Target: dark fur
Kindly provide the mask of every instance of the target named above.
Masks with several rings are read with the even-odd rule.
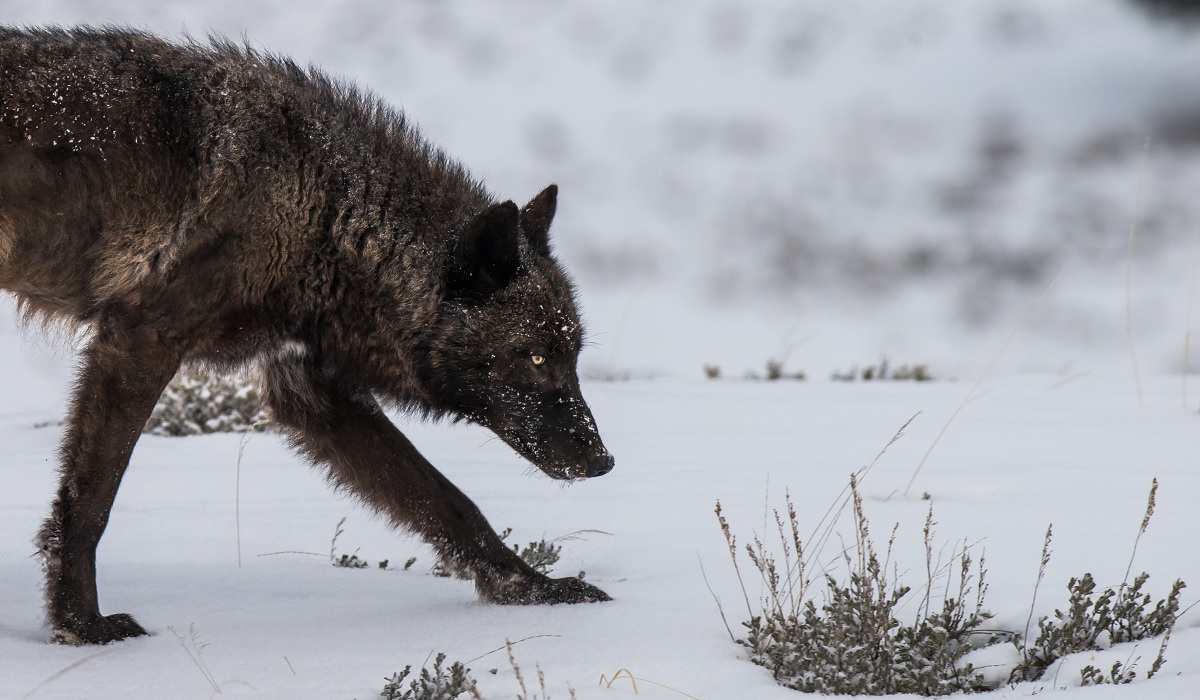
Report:
[[[576,579],[550,579],[533,571],[502,544],[475,505],[438,472],[386,418],[377,401],[420,412],[481,423],[551,476],[563,479],[600,475],[613,466],[579,390],[575,367],[583,338],[570,283],[550,252],[548,233],[557,194],[552,185],[520,210],[511,201],[499,203],[467,172],[421,138],[404,116],[364,93],[283,59],[226,42],[171,44],[142,33],[113,29],[0,30],[0,287],[15,293],[26,315],[55,318],[90,331],[61,452],[61,486],[38,541],[46,562],[46,598],[54,639],[72,643],[105,643],[145,632],[129,615],[101,615],[95,586],[95,552],[134,443],[163,388],[184,363],[258,367],[267,408],[298,449],[327,468],[331,481],[433,545],[447,567],[474,578],[481,597],[501,604],[606,601],[605,593]]]

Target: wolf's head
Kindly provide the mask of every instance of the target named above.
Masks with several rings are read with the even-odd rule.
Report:
[[[606,474],[615,462],[602,443],[590,409],[581,395],[576,367],[584,336],[568,277],[551,254],[548,233],[555,212],[557,189],[553,184],[519,210],[512,201],[495,204],[473,217],[461,232],[445,274],[445,300],[436,326],[428,336],[421,372],[426,394],[436,408],[484,425],[549,476],[567,480]]]

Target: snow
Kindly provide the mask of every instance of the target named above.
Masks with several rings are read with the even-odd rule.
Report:
[[[922,585],[921,525],[931,502],[940,539],[986,550],[994,624],[1014,631],[1065,602],[1067,579],[1091,571],[1102,586],[1122,581],[1152,478],[1160,480],[1157,509],[1133,562],[1157,597],[1182,577],[1188,606],[1200,581],[1200,547],[1195,536],[1197,383],[1183,401],[1182,354],[1200,219],[1200,153],[1195,143],[1200,45],[1189,31],[1147,19],[1119,0],[926,2],[701,2],[442,3],[0,1],[7,22],[129,23],[172,36],[220,31],[313,63],[379,91],[502,196],[524,201],[553,180],[561,186],[554,248],[577,277],[593,346],[583,354],[584,391],[617,465],[610,475],[566,488],[537,474],[484,430],[396,419],[421,450],[517,542],[600,529],[565,543],[560,576],[582,571],[616,601],[577,607],[506,608],[478,603],[469,583],[430,576],[431,552],[338,495],[270,433],[242,440],[236,435],[141,439],[98,555],[102,609],[134,614],[153,636],[98,649],[51,646],[41,620],[40,569],[31,542],[54,491],[54,458],[73,361],[70,344],[0,316],[0,436],[7,452],[0,473],[0,698],[209,697],[214,692],[175,636],[193,625],[223,697],[374,698],[389,675],[445,651],[450,661],[474,659],[513,639],[527,681],[542,667],[551,697],[631,697],[628,680],[598,685],[621,669],[700,698],[793,698],[728,639],[709,584],[735,630],[746,612],[712,509],[718,499],[744,542],[788,492],[813,528],[856,470],[872,461],[909,417],[920,414],[866,475],[862,488],[876,538],[900,524],[894,557],[906,582]],[[1125,687],[1065,690],[1080,697],[1194,698],[1200,683],[1200,609],[1181,617],[1160,676]],[[828,374],[881,360],[929,364],[933,383],[834,383]],[[486,697],[514,697],[518,689],[501,651],[469,663]],[[1135,217],[1131,310],[1145,406],[1135,392],[1125,333],[1125,246]],[[337,550],[397,566],[415,555],[411,570],[334,569],[323,554],[341,517],[348,518]],[[772,358],[810,374],[805,383],[739,381]],[[1048,680],[998,692],[1008,698],[1077,684],[1079,658]],[[1053,522],[1053,557],[1032,605],[1042,537]],[[963,398],[1014,329],[1017,334],[967,403]],[[682,697],[644,681],[638,697]],[[718,364],[727,380],[703,381],[701,365]],[[1132,653],[1121,647],[1098,657],[1099,668]],[[1200,366],[1200,342],[1191,342],[1191,367]],[[1139,646],[1143,672],[1156,649]],[[1043,303],[1026,311],[1062,270]],[[904,487],[932,446],[909,494]]]
[[[923,454],[966,393],[962,382],[864,384],[677,380],[588,383],[584,388],[618,464],[613,474],[566,488],[546,478],[521,476],[529,468],[481,429],[423,425],[397,416],[416,444],[477,501],[495,527],[514,527],[513,543],[597,529],[565,544],[559,574],[581,571],[617,599],[609,604],[508,609],[477,602],[469,583],[430,576],[431,553],[328,490],[274,435],[255,434],[246,441],[238,478],[239,436],[142,437],[100,551],[100,590],[105,611],[132,611],[154,636],[100,649],[49,646],[40,611],[40,572],[29,542],[55,486],[49,463],[60,429],[31,427],[58,414],[51,410],[4,416],[7,466],[0,474],[0,584],[6,603],[0,629],[3,689],[11,697],[205,697],[212,691],[170,631],[196,626],[216,681],[233,697],[372,698],[386,676],[441,650],[453,661],[473,659],[509,641],[545,634],[515,647],[527,676],[536,663],[546,672],[551,695],[564,696],[569,682],[583,699],[628,695],[631,691],[595,685],[620,669],[701,697],[790,698],[728,638],[704,577],[720,599],[732,626],[745,617],[740,592],[712,509],[718,498],[742,540],[763,529],[765,503],[780,508],[785,488],[796,501],[803,526],[813,527],[846,484],[849,473],[870,462],[909,417],[921,413],[864,478],[863,490],[876,537],[900,523],[895,558],[906,581],[922,585],[921,527],[928,505],[933,505],[939,542],[969,541],[986,556],[990,588],[986,603],[1002,628],[1022,630],[1031,605],[1043,533],[1054,523],[1053,555],[1034,608],[1039,616],[1065,604],[1066,579],[1091,571],[1103,586],[1121,582],[1153,476],[1161,482],[1156,513],[1139,545],[1133,572],[1149,571],[1151,592],[1161,597],[1175,578],[1200,581],[1200,558],[1189,504],[1200,485],[1194,466],[1196,413],[1179,409],[1178,380],[1148,377],[1145,409],[1107,378],[1031,375],[988,382],[936,445],[907,498],[901,492]],[[1185,613],[1168,648],[1166,669],[1150,682],[1156,697],[1192,698],[1200,670],[1200,614]],[[501,653],[471,663],[485,696],[508,697],[517,691]],[[324,556],[271,553],[293,551],[325,554],[340,518],[349,518],[336,547],[372,561],[372,569],[334,569]],[[1002,691],[1005,697],[1027,696],[1049,681]],[[1054,684],[1072,686],[1082,660]],[[642,685],[645,697],[672,697],[668,691]],[[408,572],[395,569],[411,555],[418,561]],[[1140,681],[1122,697],[1144,697]],[[1144,669],[1155,651],[1140,646]],[[373,562],[387,558],[392,569],[380,572]]]

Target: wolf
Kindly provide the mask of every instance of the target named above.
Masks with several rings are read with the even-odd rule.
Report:
[[[36,541],[44,562],[47,617],[54,642],[100,645],[147,633],[129,614],[101,614],[96,587],[96,551],[134,445],[161,392],[182,366],[200,365],[219,370],[249,367],[257,374],[268,413],[298,451],[327,471],[330,482],[430,544],[446,568],[472,580],[482,599],[503,605],[609,601],[607,593],[577,578],[550,578],[534,571],[501,542],[478,508],[427,461],[385,415],[382,406],[482,425],[555,480],[603,476],[615,465],[580,390],[576,367],[584,336],[570,279],[553,254],[549,235],[558,189],[550,185],[523,206],[496,198],[458,163],[424,139],[404,114],[356,86],[271,54],[218,37],[173,42],[127,28],[0,28],[0,287],[14,294],[24,317],[81,328],[86,338],[60,451],[60,486]]]

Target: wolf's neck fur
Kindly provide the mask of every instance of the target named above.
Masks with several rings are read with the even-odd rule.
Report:
[[[402,403],[419,391],[414,369],[405,358],[414,357],[413,348],[436,322],[445,300],[444,273],[465,223],[494,201],[491,195],[465,169],[423,139],[417,130],[400,114],[374,100],[336,86],[329,87],[340,108],[327,128],[339,135],[321,146],[331,150],[332,167],[323,176],[328,231],[348,293],[361,296],[360,312],[374,332],[360,338],[359,356],[353,360],[377,384],[383,384]]]

